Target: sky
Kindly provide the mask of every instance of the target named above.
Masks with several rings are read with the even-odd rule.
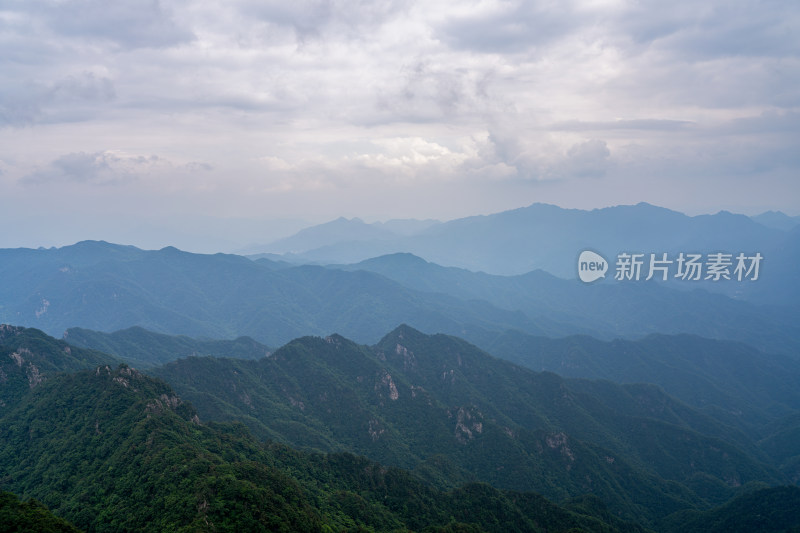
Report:
[[[599,0],[515,1],[203,0],[0,0],[0,224],[0,247],[63,245],[85,239],[102,239],[148,247],[171,245],[198,251],[230,251],[253,242],[268,242],[308,225],[342,216],[374,221],[396,218],[445,219],[496,212],[542,202],[583,210],[644,201],[693,215],[724,210],[753,215],[772,209],[800,216],[800,4],[794,0]]]

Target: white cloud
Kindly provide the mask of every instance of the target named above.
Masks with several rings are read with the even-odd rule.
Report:
[[[621,0],[479,0],[463,2],[334,0],[199,2],[179,0],[101,2],[97,0],[4,2],[0,9],[0,159],[7,161],[1,184],[54,185],[62,196],[102,187],[107,204],[126,201],[111,194],[123,184],[127,194],[152,195],[158,182],[173,206],[183,195],[206,210],[247,215],[271,205],[301,217],[318,202],[349,207],[346,216],[360,215],[358,199],[370,208],[403,191],[417,191],[416,197],[440,194],[419,217],[440,217],[434,209],[456,194],[476,196],[461,202],[464,210],[482,205],[513,207],[536,201],[620,203],[625,179],[646,191],[684,182],[688,174],[696,182],[736,172],[737,179],[759,181],[781,209],[800,186],[785,177],[799,171],[798,118],[800,103],[800,37],[792,30],[800,19],[800,5],[786,1],[632,2]],[[719,206],[744,204],[752,195],[733,188],[720,193]],[[580,181],[585,193],[575,192],[573,180],[590,176],[597,179]],[[410,215],[398,207],[386,217]]]

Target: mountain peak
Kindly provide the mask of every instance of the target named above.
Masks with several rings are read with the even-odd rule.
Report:
[[[398,266],[404,266],[408,267],[413,266],[422,266],[430,264],[426,260],[412,253],[406,252],[395,252],[397,253],[388,254],[365,260],[355,265],[355,266],[366,265],[371,265],[385,263],[389,263]]]
[[[409,339],[418,340],[428,338],[429,336],[410,326],[404,323],[403,323],[382,338],[378,345],[382,345],[387,342],[394,342],[398,340],[411,340]]]

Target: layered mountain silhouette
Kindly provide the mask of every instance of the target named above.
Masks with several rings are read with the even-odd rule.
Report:
[[[0,525],[17,530],[92,531],[573,531],[800,531],[800,283],[800,228],[793,217],[771,211],[752,218],[725,212],[694,217],[646,204],[583,211],[535,203],[527,208],[445,222],[400,220],[374,224],[340,218],[273,243],[256,256],[191,254],[170,247],[155,251],[91,240],[55,249],[0,249],[0,325],[0,349]],[[758,280],[614,280],[615,259],[622,253],[761,254]],[[605,278],[586,284],[577,279],[577,256],[589,249],[609,263]]]
[[[58,337],[71,327],[110,332],[138,326],[160,333],[186,335],[199,338],[231,339],[246,336],[273,347],[305,334],[324,335],[336,331],[359,342],[372,343],[401,322],[429,333],[441,332],[462,336],[486,348],[496,336],[512,328],[533,335],[558,336],[589,334],[600,338],[631,337],[651,333],[691,333],[709,337],[742,341],[768,352],[791,354],[800,350],[798,308],[759,305],[700,290],[688,291],[672,289],[668,283],[603,283],[587,285],[575,280],[563,280],[538,270],[521,276],[495,276],[439,266],[408,255],[392,255],[348,267],[296,266],[279,265],[263,259],[254,262],[241,256],[192,254],[169,248],[151,252],[102,242],[87,241],[63,248],[43,250],[17,249],[0,250],[0,320],[38,328]]]
[[[538,204],[490,215],[466,217],[431,226],[411,236],[395,235],[356,219],[342,219],[303,230],[297,234],[264,247],[263,252],[286,253],[296,261],[328,263],[352,263],[393,252],[409,252],[439,264],[503,275],[514,275],[540,269],[569,279],[575,275],[575,260],[581,250],[590,248],[615,256],[620,252],[711,252],[723,250],[749,252],[772,249],[794,225],[773,223],[761,224],[748,217],[723,211],[714,215],[688,216],[678,212],[644,203],[590,210],[564,209],[553,205]],[[786,220],[779,215],[764,214],[760,221]]]

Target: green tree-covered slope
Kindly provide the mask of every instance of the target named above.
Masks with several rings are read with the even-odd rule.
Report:
[[[654,386],[570,381],[549,373],[536,373],[490,356],[462,340],[444,335],[425,335],[405,325],[388,334],[375,348],[359,345],[339,336],[298,339],[275,351],[270,357],[255,361],[212,358],[186,358],[152,370],[197,407],[203,418],[244,421],[260,436],[308,449],[353,451],[388,464],[414,469],[418,474],[444,487],[475,479],[508,489],[540,492],[552,498],[561,499],[595,493],[621,517],[649,521],[684,508],[701,508],[727,500],[738,486],[753,483],[778,483],[784,480],[746,435],[670,397]]]
[[[124,365],[114,371],[106,365],[95,370],[56,376],[26,394],[0,422],[0,487],[28,498],[33,497],[48,505],[55,513],[87,531],[343,531],[465,530],[470,531],[642,531],[639,527],[609,517],[609,523],[580,509],[570,510],[553,505],[539,496],[501,491],[487,485],[473,484],[448,492],[439,491],[413,475],[348,454],[328,455],[301,453],[284,446],[262,444],[251,438],[243,426],[200,423],[191,407],[180,400],[165,383],[148,377]]]
[[[121,360],[102,352],[74,347],[61,340],[57,340],[36,329],[0,324],[0,416],[20,397],[46,380],[54,373],[85,369],[107,364],[117,365]]]
[[[65,520],[55,516],[44,506],[35,500],[21,501],[12,493],[0,492],[0,533],[77,533],[80,531]]]

